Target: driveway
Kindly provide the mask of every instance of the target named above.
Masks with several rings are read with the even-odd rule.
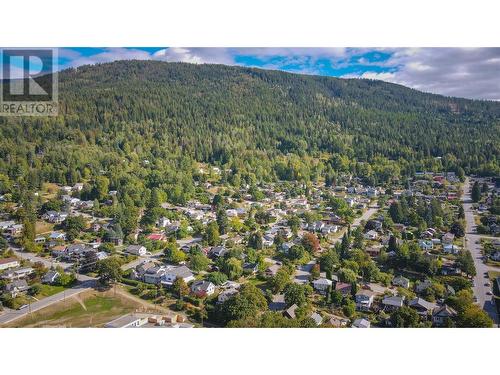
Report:
[[[477,275],[474,278],[475,285],[473,288],[473,292],[477,299],[477,303],[487,312],[494,321],[496,326],[498,327],[499,319],[495,304],[490,295],[486,293],[492,291],[492,286],[485,286],[485,283],[490,282],[484,275],[489,271],[500,271],[500,268],[493,267],[485,264],[483,261],[481,251],[481,246],[479,242],[481,238],[488,238],[488,236],[484,236],[477,234],[475,230],[476,226],[474,219],[474,214],[472,208],[472,200],[469,192],[470,186],[470,181],[468,177],[462,187],[462,202],[465,214],[466,226],[466,234],[465,236],[467,249],[471,252],[476,270]]]

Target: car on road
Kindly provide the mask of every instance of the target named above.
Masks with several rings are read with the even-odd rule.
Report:
[[[483,285],[487,287],[491,286],[492,285],[488,282],[487,282]]]
[[[475,295],[473,298],[473,302],[476,303],[478,302],[478,299]]]
[[[25,304],[21,306],[16,310],[21,310],[26,308],[30,305],[27,304]]]
[[[491,296],[492,294],[492,292],[491,291],[487,291],[486,294]]]

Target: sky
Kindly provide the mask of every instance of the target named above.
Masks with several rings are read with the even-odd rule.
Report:
[[[197,64],[212,63],[271,69],[303,74],[312,74],[345,78],[364,78],[381,80],[400,84],[423,91],[450,96],[478,99],[500,100],[500,48],[192,48],[166,47],[148,48],[138,47],[136,48],[59,48],[58,59],[59,69],[126,59],[155,60],[174,62],[185,62]]]

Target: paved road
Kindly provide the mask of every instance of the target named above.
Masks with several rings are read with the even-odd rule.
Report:
[[[352,226],[351,224],[351,229],[358,227],[361,223],[363,221],[368,221],[372,215],[374,215],[380,208],[377,206],[371,206],[359,217],[354,220]]]
[[[474,294],[477,298],[477,302],[491,317],[498,328],[499,319],[495,304],[492,300],[492,296],[488,295],[487,292],[491,292],[491,286],[485,286],[486,282],[491,282],[485,277],[485,273],[492,270],[500,271],[500,268],[496,268],[485,264],[482,259],[481,246],[479,242],[481,238],[486,238],[488,237],[477,234],[475,230],[476,226],[474,219],[474,214],[472,208],[472,200],[469,192],[470,186],[469,178],[467,178],[463,186],[462,202],[465,213],[466,225],[466,246],[472,255],[477,274],[474,279],[475,286],[473,288]]]
[[[140,264],[147,260],[154,260],[159,258],[163,255],[162,254],[161,252],[150,255],[148,255],[139,257],[135,260],[126,264],[121,267],[123,271],[125,271],[129,269],[137,267]],[[201,237],[199,238],[193,238],[177,240],[177,243],[180,248],[187,244],[192,243],[197,243],[202,241]]]
[[[6,310],[0,317],[0,325],[6,324],[16,320],[38,310],[45,308],[55,303],[59,302],[88,290],[94,287],[96,280],[79,274],[79,279],[85,279],[85,281],[81,282],[73,287],[66,290],[30,304],[31,305],[20,310]]]
[[[367,222],[370,218],[370,217],[379,211],[380,207],[376,206],[371,206],[359,217],[355,219],[351,225],[351,231],[359,226],[360,226],[362,221]],[[343,234],[344,233],[339,233],[341,234],[330,243],[334,244],[342,240]],[[348,229],[344,229],[343,232],[344,232]]]
[[[64,270],[71,269],[73,265],[70,263],[55,261],[52,257],[46,258],[40,257],[32,253],[25,252],[21,250],[21,248],[10,246],[10,248],[14,253],[18,257],[29,261],[34,263],[36,262],[40,262],[48,268],[52,268],[54,266],[61,266]]]

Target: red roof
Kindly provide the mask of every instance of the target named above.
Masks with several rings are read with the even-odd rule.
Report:
[[[164,236],[163,234],[158,233],[154,233],[149,235],[148,234],[147,239],[152,240],[158,241],[163,240]]]
[[[15,262],[19,261],[15,258],[11,257],[12,258],[8,258],[0,259],[0,264],[6,264],[14,262]]]

